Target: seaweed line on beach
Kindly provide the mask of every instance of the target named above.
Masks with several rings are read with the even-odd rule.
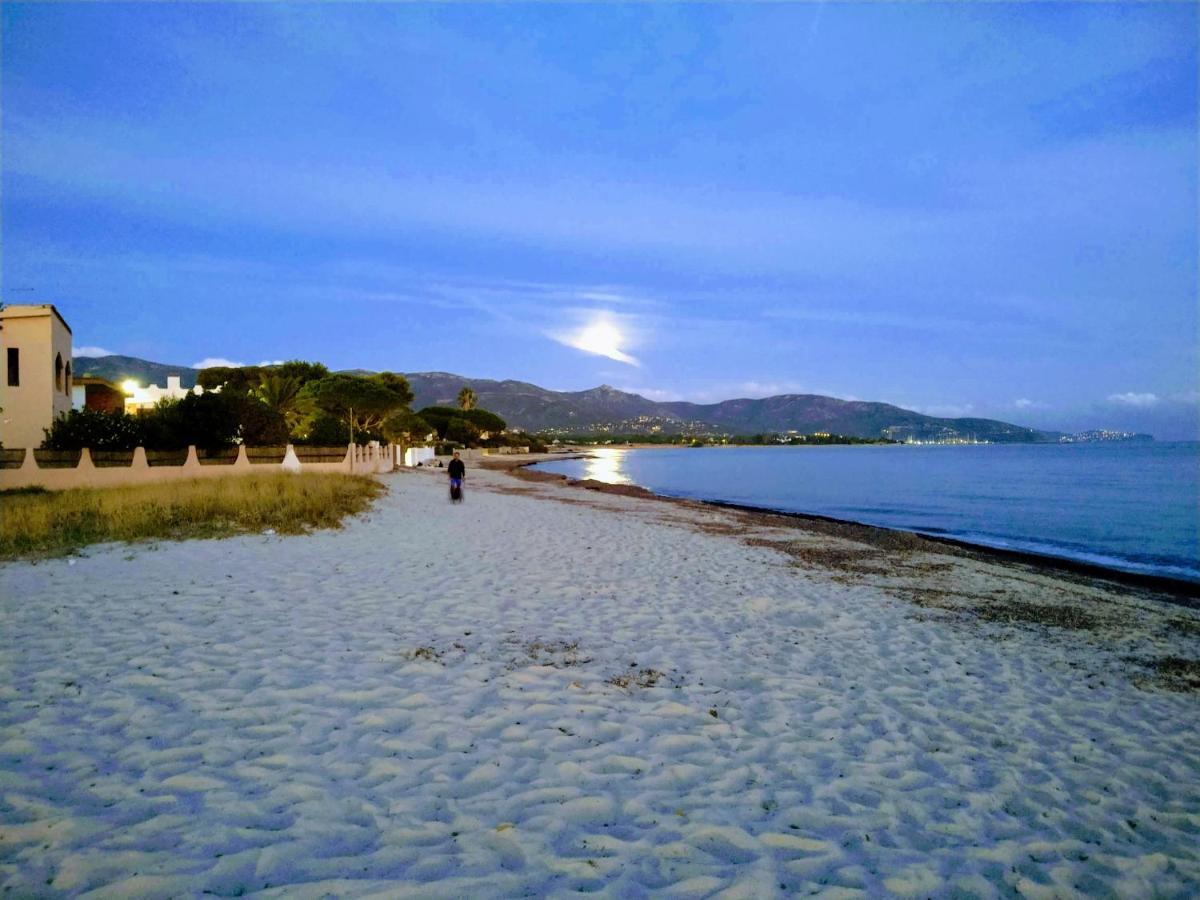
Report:
[[[1196,665],[1190,639],[1200,637],[1200,617],[1186,599],[1166,595],[1149,587],[1124,584],[1090,574],[1044,567],[1028,560],[1010,559],[978,549],[929,539],[917,534],[819,518],[807,518],[660,496],[635,487],[574,480],[509,464],[497,467],[525,481],[537,483],[532,492],[557,502],[628,514],[629,506],[616,502],[616,496],[659,501],[638,511],[657,522],[776,551],[786,556],[793,567],[844,586],[866,585],[930,613],[948,625],[997,627],[996,640],[1005,640],[1005,630],[1035,628],[1053,642],[1081,641],[1116,650],[1126,665],[1136,662],[1141,672],[1126,671],[1126,676],[1143,689],[1198,690],[1191,666]],[[528,493],[530,487],[496,486],[501,492]],[[623,687],[637,682],[624,672],[613,683]],[[1170,615],[1163,608],[1164,600],[1177,607]],[[584,488],[575,496],[559,488]],[[930,619],[928,615],[913,612],[915,618]],[[1142,655],[1129,655],[1136,645]],[[614,503],[601,499],[612,494]]]

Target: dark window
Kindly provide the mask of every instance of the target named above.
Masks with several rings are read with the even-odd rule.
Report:
[[[8,348],[7,355],[7,382],[8,386],[19,386],[19,348]]]
[[[63,363],[61,354],[57,354],[55,362],[55,389],[61,391],[63,386]]]

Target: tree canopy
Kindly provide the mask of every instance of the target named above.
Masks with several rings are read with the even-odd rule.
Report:
[[[504,431],[507,426],[504,420],[492,412],[478,408],[466,410],[453,407],[431,406],[420,410],[419,415],[435,429],[442,440],[455,440],[465,443],[473,442],[482,432],[495,433]],[[452,433],[463,436],[455,438]],[[453,422],[463,423],[456,424],[451,428]]]
[[[408,406],[413,397],[408,381],[402,376],[386,372],[371,376],[360,376],[333,373],[311,384],[311,394],[316,405],[322,412],[344,423],[348,428],[361,433],[380,433],[384,422],[393,415]]]

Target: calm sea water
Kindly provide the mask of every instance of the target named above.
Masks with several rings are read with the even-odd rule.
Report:
[[[1200,442],[1140,444],[882,446],[597,450],[593,459],[558,460],[538,466],[542,470],[608,482],[637,484],[664,495],[730,502],[819,515],[961,539],[975,543],[1074,559],[1121,569],[1200,581]]]

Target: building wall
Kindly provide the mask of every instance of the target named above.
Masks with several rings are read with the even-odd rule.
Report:
[[[70,410],[72,405],[71,379],[72,343],[70,330],[51,304],[34,306],[9,306],[0,312],[0,409],[0,443],[9,448],[31,448],[40,446],[44,438],[44,430],[50,426],[55,417]],[[9,385],[8,355],[11,348],[19,350],[19,385]],[[56,360],[62,363],[56,385]]]

